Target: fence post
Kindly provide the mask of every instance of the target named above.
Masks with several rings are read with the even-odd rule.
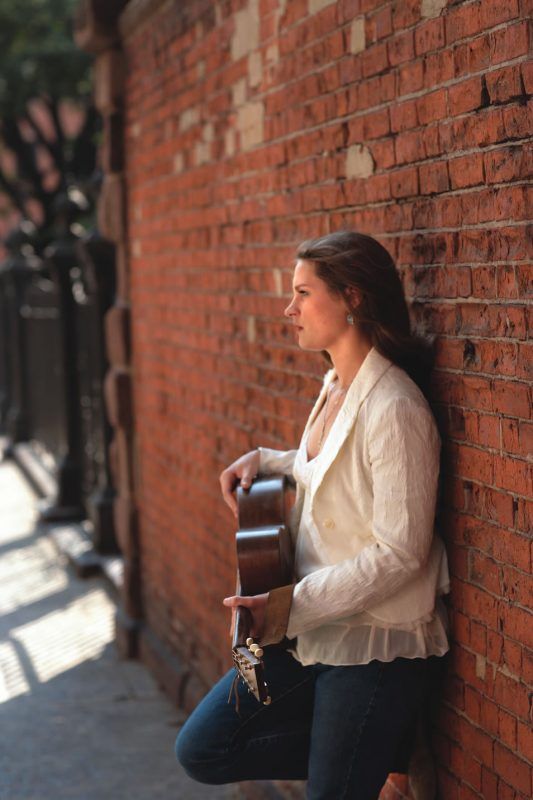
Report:
[[[82,383],[81,390],[84,412],[82,420],[85,457],[85,465],[92,481],[85,486],[85,503],[89,517],[93,524],[92,540],[95,550],[100,553],[118,553],[113,514],[113,502],[116,494],[112,479],[109,452],[112,436],[112,429],[106,414],[103,392],[104,377],[109,366],[104,345],[104,316],[113,303],[115,288],[115,248],[112,242],[104,238],[95,230],[76,244],[76,252],[87,299],[85,318],[79,320],[80,347],[86,354],[86,369],[80,375]]]
[[[51,505],[42,508],[41,519],[47,522],[55,520],[74,519],[81,519],[86,516],[82,498],[82,450],[80,397],[77,360],[78,352],[75,313],[75,303],[72,292],[72,281],[78,264],[74,246],[78,238],[71,232],[70,225],[79,211],[79,207],[64,194],[57,205],[58,236],[44,251],[44,264],[58,287],[64,374],[66,425],[66,452],[59,458],[57,479],[58,489],[57,496]]]
[[[26,345],[22,313],[27,285],[33,280],[38,260],[34,253],[31,243],[31,223],[23,222],[7,236],[4,244],[9,254],[7,258],[0,266],[0,283],[2,287],[2,303],[5,314],[3,337],[3,357],[6,380],[6,386],[3,400],[5,411],[5,429],[8,439],[6,455],[12,454],[12,448],[17,442],[26,441],[30,436],[31,424],[28,411],[28,385],[25,367]]]

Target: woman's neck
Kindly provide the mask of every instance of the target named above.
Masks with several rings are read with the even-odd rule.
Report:
[[[328,351],[334,367],[338,380],[340,389],[347,390],[351,384],[372,347],[372,344],[367,340],[350,338],[352,339],[344,342],[339,342],[337,346]]]

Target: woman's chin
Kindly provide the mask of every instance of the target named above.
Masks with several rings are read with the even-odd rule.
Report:
[[[297,339],[300,349],[307,351],[314,352],[321,352],[324,348],[308,340],[306,340],[305,336],[299,335]]]

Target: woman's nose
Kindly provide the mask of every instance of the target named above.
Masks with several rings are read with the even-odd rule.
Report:
[[[284,314],[285,316],[289,317],[295,313],[294,306],[294,300],[292,300],[286,308],[285,307]]]

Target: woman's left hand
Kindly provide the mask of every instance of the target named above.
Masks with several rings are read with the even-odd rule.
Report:
[[[233,596],[224,598],[223,604],[232,609],[232,631],[233,629],[233,621],[235,610],[238,606],[243,606],[249,609],[252,615],[253,623],[250,631],[250,635],[258,640],[263,633],[265,618],[266,607],[268,600],[269,592],[253,596]]]

